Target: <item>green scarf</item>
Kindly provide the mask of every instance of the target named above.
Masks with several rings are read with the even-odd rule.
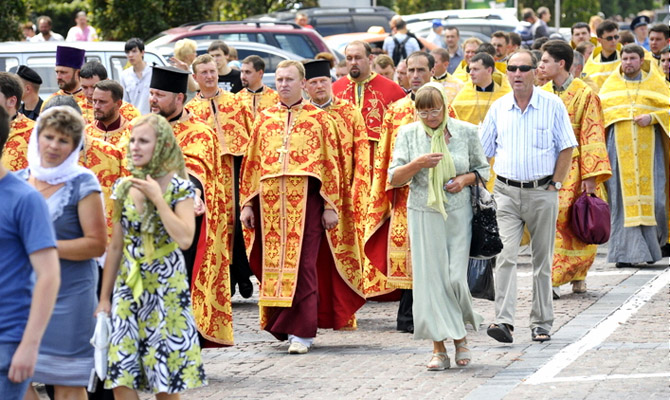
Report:
[[[169,173],[176,171],[181,177],[187,179],[183,154],[176,140],[171,126],[165,118],[156,114],[150,114],[139,118],[134,128],[146,124],[150,125],[156,134],[156,142],[153,155],[149,163],[143,167],[134,167],[129,142],[126,152],[126,159],[129,170],[133,178],[145,179],[148,174],[154,179],[162,177]],[[154,251],[154,235],[157,229],[160,218],[153,203],[145,197],[143,211],[140,216],[142,237],[145,258],[151,258]],[[127,178],[120,182],[114,193],[115,199],[113,221],[118,222],[121,216],[124,202],[132,185],[131,181]]]
[[[448,201],[443,185],[456,175],[454,163],[444,137],[446,125],[449,119],[448,112],[448,102],[446,94],[442,85],[435,82],[430,82],[421,87],[417,92],[418,93],[429,88],[433,88],[439,91],[443,100],[444,116],[443,120],[437,128],[433,129],[428,126],[420,119],[422,125],[427,134],[431,137],[431,153],[442,153],[444,156],[437,165],[429,170],[429,188],[427,206],[439,211],[446,221],[447,215],[444,205]]]

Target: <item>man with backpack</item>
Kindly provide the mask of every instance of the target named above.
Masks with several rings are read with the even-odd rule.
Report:
[[[399,18],[395,22],[395,33],[385,39],[382,48],[393,60],[396,66],[401,60],[406,59],[408,55],[420,50],[420,45],[417,40],[409,35],[405,21]]]

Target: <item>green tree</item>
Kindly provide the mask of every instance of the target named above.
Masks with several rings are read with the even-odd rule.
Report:
[[[442,10],[457,9],[461,8],[462,3],[461,0],[395,0],[395,11],[402,15],[405,15],[419,13],[435,10]]]
[[[22,36],[19,28],[21,23],[27,21],[27,9],[24,0],[3,0],[3,5],[0,9],[0,24],[3,28],[0,31],[0,41],[20,40]]]
[[[209,20],[211,17],[214,0],[87,0],[92,14],[92,24],[101,31],[101,37],[107,40],[119,40],[124,41],[132,37],[138,37],[145,40],[154,35],[168,28],[178,26],[188,22]]]
[[[584,22],[588,23],[591,16],[595,15],[600,10],[601,0],[562,0],[561,5],[562,9],[561,26],[568,27],[572,26],[575,22]]]
[[[303,8],[310,7],[318,7],[318,0],[247,0],[215,0],[214,9],[214,15],[216,19],[223,20],[241,20],[250,16],[283,10],[292,9],[297,3],[301,4]]]

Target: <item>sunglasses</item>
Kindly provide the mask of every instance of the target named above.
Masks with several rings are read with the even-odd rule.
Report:
[[[613,35],[611,36],[603,37],[602,39],[606,41],[619,40],[620,36],[618,35]]]
[[[417,112],[418,116],[422,118],[428,118],[429,114],[432,117],[438,117],[441,112],[443,108],[443,107],[440,108],[427,111],[421,111]]]
[[[515,72],[518,70],[520,70],[522,72],[527,72],[533,69],[535,69],[534,67],[527,65],[518,65],[520,66],[514,65],[508,65],[507,67],[507,71],[511,72]]]

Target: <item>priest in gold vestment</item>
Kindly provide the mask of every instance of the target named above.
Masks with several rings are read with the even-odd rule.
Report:
[[[668,154],[670,113],[670,91],[660,75],[650,71],[651,67],[644,59],[644,51],[639,45],[630,44],[623,47],[621,54],[621,68],[613,73],[603,85],[600,92],[607,135],[607,145],[612,171],[612,178],[606,182],[611,210],[611,234],[609,245],[608,262],[616,263],[616,267],[628,267],[647,262],[655,262],[661,259],[661,248],[668,240],[667,205],[668,175]]]
[[[23,94],[22,84],[16,75],[5,72],[0,72],[0,107],[4,108],[10,117],[10,129],[8,138],[2,151],[1,161],[3,166],[10,171],[17,171],[28,167],[27,156],[28,141],[29,141],[35,122],[18,112]]]
[[[243,103],[251,110],[253,120],[259,112],[275,105],[279,102],[279,97],[276,91],[269,87],[263,84],[263,77],[265,69],[265,63],[263,59],[256,55],[251,55],[242,60],[240,71],[243,89],[235,94],[235,98]]]

